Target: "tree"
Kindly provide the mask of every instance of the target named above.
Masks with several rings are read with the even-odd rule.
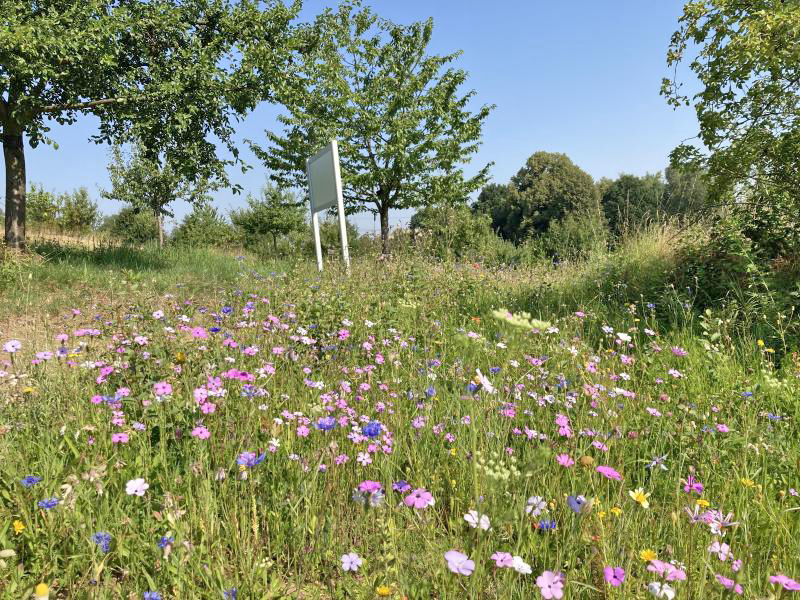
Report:
[[[339,143],[346,213],[369,211],[380,216],[383,252],[388,253],[389,209],[418,207],[433,202],[465,201],[468,195],[486,182],[489,164],[467,179],[459,166],[477,151],[483,124],[492,107],[484,105],[473,114],[468,107],[474,91],[461,95],[458,91],[467,79],[464,71],[447,67],[460,53],[441,56],[425,54],[433,29],[432,19],[403,26],[380,18],[357,2],[342,4],[337,11],[327,9],[314,23],[319,42],[315,53],[307,55],[301,67],[301,83],[282,98],[289,114],[278,117],[285,127],[283,135],[266,132],[269,144],[265,149],[251,142],[252,149],[271,171],[273,180],[283,187],[306,187],[305,160],[335,137]]]
[[[670,166],[665,169],[666,184],[664,201],[666,211],[673,215],[684,215],[696,213],[706,207],[709,194],[707,176],[705,172],[690,168]]]
[[[124,206],[119,213],[108,216],[101,225],[100,229],[109,233],[116,238],[129,244],[140,245],[157,240],[159,232],[157,220],[154,213],[138,211],[131,206]]]
[[[295,31],[289,25],[300,6],[287,7],[278,0],[161,0],[155,3],[143,0],[66,2],[54,0],[3,0],[0,4],[0,117],[6,176],[5,242],[11,247],[24,248],[26,200],[25,136],[32,148],[48,139],[48,121],[71,125],[83,114],[93,114],[101,121],[94,142],[121,142],[139,139],[152,155],[163,157],[189,180],[201,177],[227,181],[224,168],[230,161],[218,159],[216,142],[221,142],[237,162],[238,152],[232,141],[232,119],[249,111],[262,99],[272,99],[275,86],[285,78],[286,64],[294,47]]]
[[[507,239],[512,239],[513,233],[509,228],[509,224],[513,222],[509,217],[509,212],[513,210],[513,190],[508,184],[504,185],[492,183],[485,186],[481,191],[476,201],[473,206],[473,211],[477,214],[487,215],[491,220],[491,227],[497,234]]]
[[[612,233],[618,236],[631,229],[643,224],[647,221],[657,219],[664,211],[664,203],[665,185],[659,172],[655,174],[647,174],[641,177],[628,174],[622,174],[609,186],[602,197],[602,204],[606,220]]]
[[[176,200],[183,200],[191,204],[203,203],[209,200],[208,191],[214,187],[212,182],[202,179],[189,180],[179,167],[168,161],[162,166],[157,159],[152,159],[144,148],[137,146],[126,156],[121,147],[117,146],[112,150],[112,161],[108,167],[111,189],[101,191],[103,197],[130,205],[136,212],[147,211],[154,215],[158,226],[159,249],[164,247],[163,215],[174,216],[167,206]]]
[[[194,205],[193,209],[176,228],[171,237],[171,243],[178,245],[194,247],[224,247],[238,242],[235,230],[219,213],[214,206],[208,203],[199,203]]]
[[[84,186],[70,193],[59,195],[59,207],[58,224],[61,229],[69,232],[84,233],[93,229],[97,226],[100,220],[100,215],[97,203],[89,197],[88,191]]]
[[[533,154],[511,180],[506,192],[494,189],[487,193],[491,194],[492,200],[485,198],[482,203],[479,198],[478,209],[490,208],[494,228],[505,238],[518,243],[528,238],[545,234],[552,223],[562,220],[568,215],[573,214],[577,217],[590,219],[593,224],[603,219],[598,196],[592,177],[580,169],[564,154],[540,152]]]
[[[284,236],[305,229],[305,220],[306,210],[296,199],[290,191],[271,186],[267,186],[261,190],[260,198],[248,196],[247,201],[248,207],[231,213],[231,219],[234,225],[241,230],[246,244],[257,243],[259,239],[270,236],[273,243],[273,250],[277,253],[277,242],[279,236]]]
[[[684,143],[671,154],[673,164],[688,165],[708,171],[712,197],[718,198],[740,185],[770,187],[780,196],[787,194],[793,199],[796,210],[800,205],[800,107],[800,2],[784,0],[752,0],[744,2],[725,0],[691,0],[685,4],[678,31],[673,35],[667,56],[668,64],[677,74],[663,80],[662,93],[673,106],[693,104],[700,124],[699,137],[706,151]],[[682,92],[676,69],[686,61],[700,82],[701,90],[690,98]]]

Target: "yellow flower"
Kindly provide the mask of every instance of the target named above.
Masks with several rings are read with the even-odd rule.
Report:
[[[710,502],[704,499],[700,498],[696,500],[696,505],[700,506],[701,508],[705,508],[709,506],[710,506]]]
[[[648,498],[650,494],[644,492],[643,488],[636,488],[635,490],[631,490],[628,492],[630,497],[644,508],[646,509],[649,508],[649,503]]]
[[[15,520],[13,523],[13,527],[16,535],[20,535],[25,528],[25,525],[19,520]]]
[[[450,455],[455,457],[457,455],[457,451],[456,448],[451,448],[450,451]]]
[[[390,595],[391,593],[391,588],[386,585],[382,585],[377,588],[377,595],[380,596],[385,597]]]
[[[22,389],[22,390],[24,394],[31,394],[34,392],[34,388],[30,386],[27,386]]]
[[[757,341],[757,345],[762,348],[763,348],[765,344],[763,340],[762,339],[758,339]]]
[[[645,549],[640,552],[640,558],[644,561],[649,562],[657,558],[657,554],[653,550],[649,549]]]
[[[748,488],[756,487],[754,486],[756,485],[754,481],[748,478],[741,478],[740,481],[742,485]]]
[[[36,600],[48,600],[49,596],[49,587],[44,583],[40,583],[35,587],[34,594]]]
[[[608,514],[604,511],[599,511],[597,514],[597,515],[600,519],[604,519],[607,515]]]
[[[623,513],[622,509],[616,506],[610,509],[610,512],[614,514],[615,516],[619,516]]]

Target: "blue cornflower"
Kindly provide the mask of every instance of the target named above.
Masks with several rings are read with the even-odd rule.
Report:
[[[470,382],[467,387],[469,392],[471,393],[475,393],[478,389],[479,385],[473,382]]]
[[[252,452],[243,452],[237,459],[237,464],[247,467],[251,468],[257,465],[265,459],[266,453],[263,453],[259,456]]]
[[[426,390],[426,394],[428,397],[432,397],[436,395],[436,391],[434,386],[429,386]]]
[[[362,428],[362,434],[370,438],[374,438],[381,434],[382,428],[380,423],[376,421],[371,421]]]
[[[38,506],[47,510],[49,510],[53,508],[59,504],[59,499],[54,497],[50,497],[52,498],[45,499],[38,502]]]
[[[22,485],[27,488],[31,487],[39,482],[43,479],[41,477],[32,475],[28,475],[21,480]]]
[[[580,514],[586,502],[586,498],[581,495],[576,496],[568,496],[567,501],[570,508],[576,513]]]
[[[326,431],[330,431],[336,427],[336,418],[328,416],[330,417],[324,417],[319,419],[316,426],[319,430]]]
[[[143,599],[144,600],[161,600],[161,597],[159,593],[154,591],[146,591],[148,592],[144,592]]]
[[[655,305],[654,303],[647,303],[646,307],[650,310],[654,310],[656,306]]]
[[[492,374],[496,374],[500,372],[502,368],[498,367],[491,367],[490,369],[490,373]]]
[[[109,551],[111,540],[112,539],[110,534],[106,532],[97,532],[92,536],[92,540],[99,546],[104,553],[108,553]]]
[[[229,590],[225,590],[224,593],[224,598],[227,600],[236,600],[237,596],[237,592],[236,588],[230,588]]]
[[[226,314],[231,314],[233,311],[232,307],[226,306],[221,309],[221,311],[222,313],[228,315]]]
[[[543,531],[552,530],[556,529],[556,520],[541,520],[538,524],[538,528]]]
[[[222,330],[218,327],[212,327],[208,330],[212,333],[217,333]]]
[[[742,392],[742,397],[746,397],[745,398],[754,396],[753,395],[753,392],[749,391],[744,391],[746,392]]]
[[[158,543],[159,548],[163,549],[170,545],[175,542],[173,541],[176,539],[172,536],[162,536]]]

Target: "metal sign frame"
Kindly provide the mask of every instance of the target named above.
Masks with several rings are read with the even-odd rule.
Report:
[[[319,230],[319,220],[318,213],[336,205],[338,210],[340,235],[342,247],[342,257],[348,272],[350,271],[350,264],[341,178],[338,148],[338,141],[334,139],[315,155],[306,160],[306,171],[310,194],[310,205],[313,231],[318,269],[323,271],[322,251]]]

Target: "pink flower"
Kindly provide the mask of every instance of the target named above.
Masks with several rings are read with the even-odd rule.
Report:
[[[192,430],[191,435],[200,439],[208,439],[210,436],[210,432],[206,427],[202,426],[197,426]]]
[[[208,335],[207,331],[202,327],[194,327],[191,331],[192,337],[198,339],[207,339]]]
[[[359,491],[367,493],[374,493],[382,489],[382,485],[380,482],[369,480],[364,480],[359,485]]]
[[[723,433],[728,433],[730,430],[726,424],[718,423],[720,424],[716,424],[716,428],[718,432]]]
[[[562,466],[566,468],[569,468],[575,464],[574,460],[570,456],[566,454],[561,454],[556,457],[557,462]]]
[[[216,405],[215,404],[210,402],[207,402],[201,405],[201,411],[205,414],[210,414],[214,413],[216,409]]]
[[[647,568],[648,571],[652,572],[664,577],[666,581],[686,580],[686,575],[684,571],[671,564],[656,559],[651,561]]]
[[[539,587],[542,597],[546,599],[561,599],[563,596],[563,589],[564,583],[562,574],[549,571],[545,571],[536,578],[536,585]]]
[[[621,475],[614,469],[609,466],[601,465],[596,468],[596,471],[607,478],[612,479],[619,481],[622,479]]]
[[[157,382],[154,386],[154,391],[155,395],[160,396],[170,395],[172,393],[173,389],[170,383],[165,381]]]
[[[694,492],[701,496],[704,489],[703,484],[691,475],[689,475],[684,486],[684,492],[688,494]]]
[[[720,574],[716,574],[717,581],[727,589],[733,591],[737,594],[741,595],[743,594],[743,590],[742,586],[731,579],[727,578]]]
[[[423,509],[434,504],[435,502],[431,493],[421,487],[413,491],[407,496],[405,497],[404,502],[407,506],[419,509]]]
[[[625,576],[625,571],[622,567],[618,567],[606,566],[603,571],[605,581],[611,585],[615,587],[619,586],[624,582]]]
[[[455,550],[450,550],[444,554],[449,570],[456,574],[467,576],[471,575],[475,567],[474,561],[470,560],[468,556]]]
[[[720,560],[725,561],[732,557],[729,545],[725,543],[721,543],[718,541],[714,541],[708,548],[708,552],[712,554],[716,554]]]
[[[304,425],[299,425],[301,426],[298,426],[296,431],[298,436],[302,437],[306,437],[309,435],[309,431],[310,431],[308,427]]]
[[[792,591],[800,591],[800,583],[782,574],[778,574],[769,577],[770,583],[777,584],[781,585],[785,590]]]
[[[499,552],[499,551],[492,554],[491,559],[495,561],[496,567],[501,568],[505,568],[512,567],[513,563],[513,558],[511,554],[506,552]]]
[[[113,434],[112,435],[112,443],[126,443],[129,441],[129,437],[127,433],[115,433]]]

